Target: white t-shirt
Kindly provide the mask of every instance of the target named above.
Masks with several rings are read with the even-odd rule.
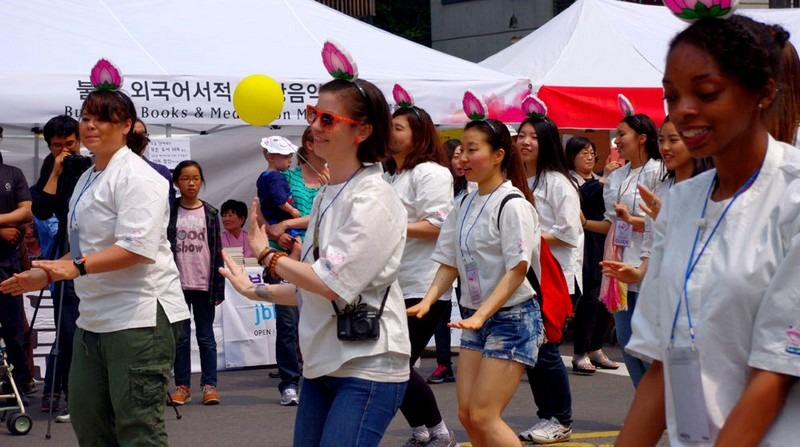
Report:
[[[301,289],[302,301],[299,324],[299,344],[304,357],[304,377],[315,378],[327,375],[354,377],[383,382],[402,382],[408,380],[410,347],[404,300],[397,279],[397,275],[406,239],[407,216],[404,207],[391,188],[382,178],[383,168],[379,164],[367,165],[344,187],[345,183],[323,187],[314,199],[309,226],[302,250],[304,262],[313,264],[313,269],[323,282],[340,297],[335,301],[341,311],[346,305],[355,303],[360,295],[361,302],[378,311],[387,288],[391,287],[380,322],[380,332],[378,340],[356,341],[340,341],[337,337],[337,321],[330,300],[311,292]],[[323,213],[319,227],[319,259],[313,260],[313,247],[318,218]]]
[[[581,224],[580,213],[580,197],[575,185],[564,176],[556,172],[549,171],[544,173],[533,193],[535,206],[542,232],[548,233],[569,245],[565,246],[550,245],[550,250],[558,261],[564,273],[570,294],[574,294],[576,280],[581,290],[583,286],[582,275],[584,247],[584,232]],[[537,176],[528,177],[529,188],[533,186]]]
[[[716,436],[747,385],[750,367],[800,377],[800,342],[790,337],[800,325],[800,274],[800,152],[791,146],[770,139],[768,149],[761,172],[751,187],[739,196],[728,211],[699,261],[687,285],[689,303],[698,347],[706,408],[712,427],[712,439]],[[678,302],[681,298],[686,269],[702,210],[715,174],[713,170],[675,185],[668,193],[669,198],[655,223],[655,242],[647,273],[632,321],[633,335],[625,350],[643,359],[663,361],[668,375],[668,360],[665,355]],[[767,446],[796,446],[800,435],[800,386],[796,381],[790,390],[784,407],[761,444]],[[682,443],[675,432],[675,412],[669,380],[665,378],[665,395],[670,444],[674,446],[713,445]],[[697,247],[698,253],[728,202],[713,203],[709,200],[704,229]],[[688,319],[683,305],[675,331],[675,347],[689,346]]]
[[[453,179],[450,170],[434,162],[427,162],[393,175],[384,172],[384,177],[390,184],[399,197],[408,215],[408,223],[416,223],[424,220],[440,229],[453,204]],[[398,280],[405,298],[423,298],[432,282],[439,265],[430,259],[436,245],[436,239],[423,239],[407,237],[398,275]],[[445,294],[441,299],[449,300],[451,295]]]
[[[105,333],[128,329],[156,326],[157,302],[161,304],[171,323],[188,319],[189,313],[183,295],[176,265],[173,258],[166,232],[169,216],[167,180],[127,147],[123,147],[116,152],[105,169],[96,173],[93,167],[85,172],[78,181],[70,202],[68,229],[72,233],[77,227],[80,254],[87,256],[115,245],[147,258],[148,262],[111,272],[91,274],[75,278],[74,282],[76,294],[80,297],[78,327],[95,333]],[[72,247],[71,255],[78,256],[78,248]]]
[[[432,259],[438,263],[457,268],[461,279],[462,295],[460,305],[475,310],[488,298],[507,271],[524,261],[533,267],[536,276],[541,278],[540,257],[540,231],[537,217],[532,205],[523,198],[511,199],[504,205],[498,227],[498,213],[500,204],[505,196],[514,193],[522,196],[521,191],[511,185],[511,181],[505,181],[492,194],[480,195],[478,190],[469,194],[463,204],[457,202],[442,227]],[[473,303],[469,296],[466,262],[477,261],[479,282],[481,289],[481,303]],[[514,306],[532,298],[536,294],[528,281],[524,280],[519,287],[507,300],[503,307]]]
[[[661,161],[651,159],[637,169],[631,169],[630,164],[616,170],[609,175],[604,185],[603,195],[606,209],[605,220],[611,221],[612,231],[617,220],[614,204],[618,202],[627,206],[630,213],[635,216],[644,217],[645,213],[640,209],[639,204],[641,198],[638,192],[637,183],[645,185],[651,190],[655,190],[663,173]],[[631,237],[629,246],[622,249],[622,262],[638,267],[641,263],[642,244],[644,233],[633,231]],[[639,291],[639,283],[628,284],[628,291],[635,292]]]

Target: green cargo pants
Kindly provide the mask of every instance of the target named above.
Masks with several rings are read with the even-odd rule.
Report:
[[[69,381],[69,406],[72,425],[81,447],[138,446],[168,446],[164,415],[168,380],[174,360],[176,342],[184,321],[170,324],[160,303],[157,307],[157,325],[153,327],[131,329],[108,333],[94,333],[78,328],[75,334],[71,371]]]

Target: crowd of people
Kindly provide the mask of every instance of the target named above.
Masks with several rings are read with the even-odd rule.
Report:
[[[0,191],[0,328],[21,394],[36,392],[24,339],[23,292],[51,287],[59,335],[48,364],[41,409],[60,412],[57,421],[71,422],[81,445],[167,444],[163,409],[191,402],[190,335],[192,313],[200,355],[202,405],[218,405],[216,347],[212,324],[227,281],[246,298],[275,304],[280,404],[296,406],[294,445],[376,446],[399,409],[410,427],[406,447],[456,446],[455,435],[440,411],[431,384],[455,380],[459,421],[474,446],[515,446],[526,440],[546,445],[571,439],[573,398],[558,338],[546,337],[546,295],[542,296],[543,253],[553,253],[574,308],[572,372],[585,376],[621,366],[602,352],[611,319],[636,394],[616,444],[623,446],[655,445],[666,428],[672,445],[792,445],[800,435],[796,421],[800,414],[800,301],[797,290],[800,154],[795,146],[799,127],[797,57],[784,29],[735,15],[729,18],[700,18],[670,43],[664,79],[668,118],[659,126],[645,114],[628,113],[619,120],[612,154],[600,166],[595,143],[581,136],[562,143],[562,133],[543,107],[514,128],[490,117],[479,102],[464,101],[469,121],[460,140],[441,142],[430,115],[396,85],[394,113],[379,88],[359,76],[347,52],[329,41],[323,49],[323,61],[335,79],[320,86],[318,104],[306,106],[307,125],[299,146],[278,135],[260,141],[268,169],[254,182],[257,195],[250,204],[230,199],[217,208],[199,198],[206,183],[201,165],[186,159],[170,172],[143,157],[149,136],[130,98],[116,86],[99,86],[84,100],[80,121],[57,115],[43,127],[49,151],[36,184],[30,191],[20,170],[0,163],[6,191]],[[517,433],[501,417],[526,373],[539,421]],[[255,284],[224,248],[236,248],[262,265],[264,281]],[[437,368],[426,380],[414,366],[433,337],[437,346]],[[454,369],[450,351],[450,328],[462,329],[458,362]],[[461,312],[462,320],[450,322],[453,297]],[[32,235],[55,221],[55,232],[40,231],[41,244]],[[82,144],[93,154],[92,160],[77,155]]]

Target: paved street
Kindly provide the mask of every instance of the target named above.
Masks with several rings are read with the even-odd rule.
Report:
[[[283,407],[279,406],[278,380],[269,378],[267,369],[249,369],[245,370],[219,372],[219,384],[222,406],[203,407],[197,400],[181,408],[182,419],[178,420],[170,407],[167,412],[167,425],[171,445],[175,447],[220,446],[255,447],[291,445],[296,407]],[[633,388],[624,370],[612,373],[600,372],[588,377],[570,374],[573,399],[574,434],[571,442],[558,444],[565,447],[612,446],[633,395]],[[40,395],[36,395],[31,413],[35,423],[31,432],[25,436],[10,436],[3,423],[0,429],[0,447],[71,447],[78,444],[69,424],[52,424],[52,439],[46,440],[47,415],[38,410]],[[524,430],[535,422],[535,408],[527,380],[523,379],[515,396],[503,416],[516,432]],[[462,446],[468,446],[466,434],[458,421],[454,382],[432,386],[446,422],[454,430]],[[398,413],[387,431],[382,446],[401,446],[411,432],[402,416]],[[434,359],[423,359],[420,371],[426,377],[435,367]],[[606,352],[613,359],[621,362],[621,355],[617,349],[607,347]],[[561,350],[563,355],[571,355],[571,346],[565,345]],[[660,446],[668,446],[667,442],[662,439]],[[199,394],[199,388],[191,391]]]

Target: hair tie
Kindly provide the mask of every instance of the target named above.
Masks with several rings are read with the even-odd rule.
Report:
[[[664,0],[664,3],[675,16],[683,20],[691,23],[702,18],[710,18],[727,19],[733,14],[738,4],[738,0]]]
[[[544,119],[547,115],[548,109],[545,103],[539,98],[533,94],[526,97],[523,101],[521,107],[524,115],[525,115],[529,118],[537,118]]]
[[[120,71],[113,63],[106,59],[100,59],[91,70],[90,76],[90,80],[93,86],[97,90],[106,90],[116,92],[121,88],[123,81],[123,77],[120,72]]]
[[[635,112],[632,103],[622,94],[618,94],[617,98],[619,107],[624,117],[634,116]]]

